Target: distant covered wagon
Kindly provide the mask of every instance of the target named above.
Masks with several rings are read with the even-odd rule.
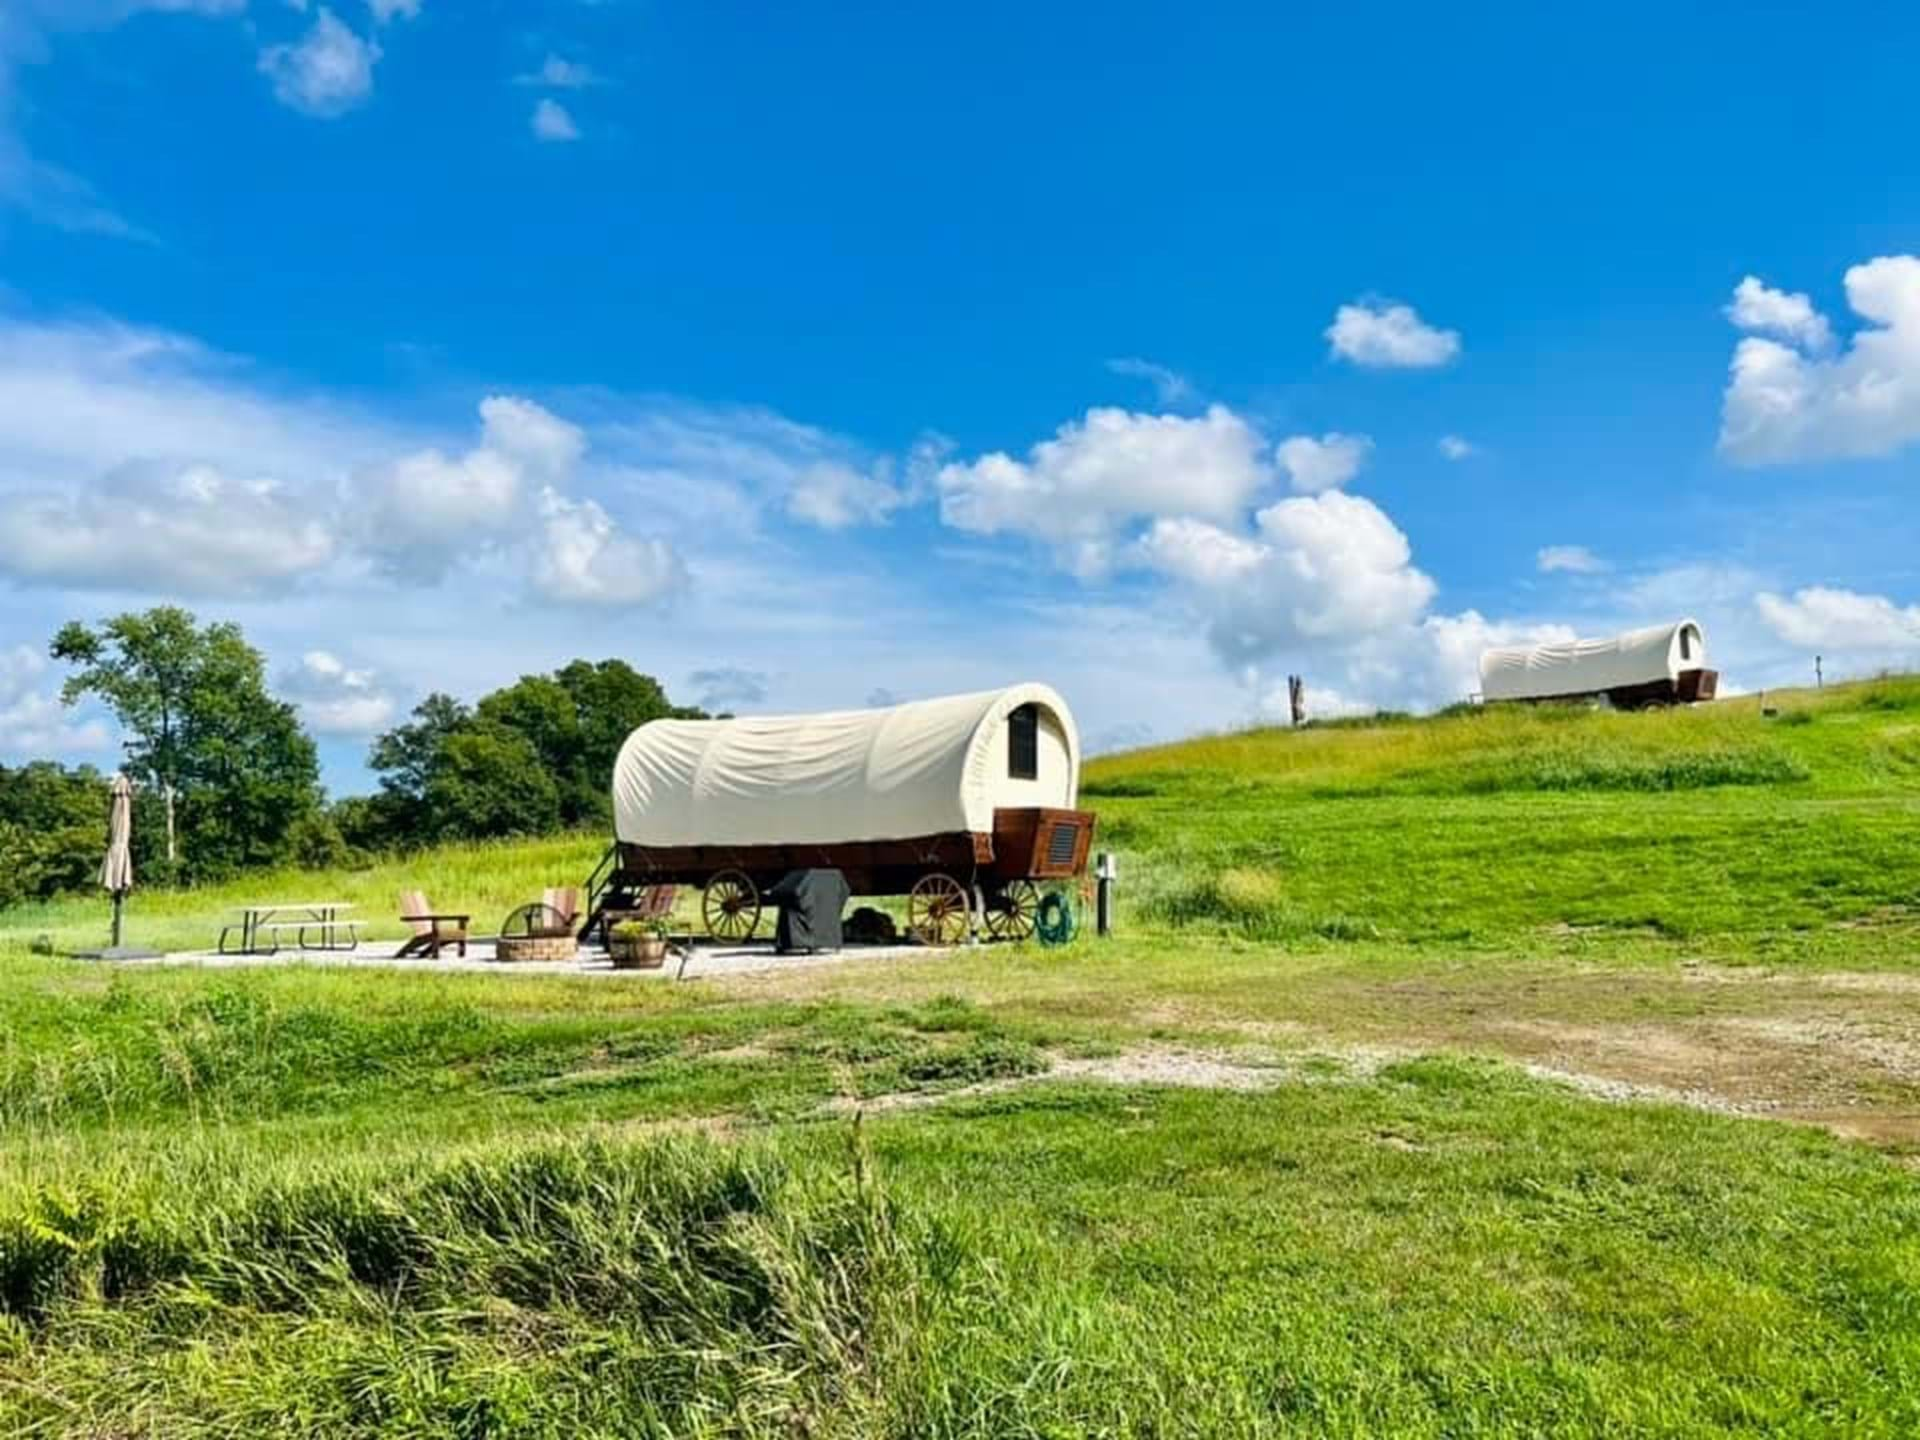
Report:
[[[1094,827],[1094,815],[1076,808],[1081,754],[1076,727],[1064,699],[1043,684],[1021,686],[867,710],[723,720],[656,720],[634,731],[619,754],[612,783],[616,841],[605,905],[648,886],[669,883],[701,886],[703,920],[716,938],[740,941],[755,933],[763,893],[791,869],[837,867],[857,895],[907,895],[909,928],[921,939],[950,942],[963,938],[975,917],[996,937],[1023,938],[1033,930],[1039,883],[1083,874]]]
[[[1713,700],[1717,690],[1717,672],[1707,668],[1704,634],[1697,621],[1685,619],[1602,639],[1583,639],[1525,647],[1497,648],[1483,652],[1480,664],[1482,696],[1485,701],[1534,701],[1602,698],[1619,709]]]

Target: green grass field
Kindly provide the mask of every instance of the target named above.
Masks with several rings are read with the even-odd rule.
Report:
[[[1512,711],[1217,737],[1095,762],[1085,792],[1123,863],[1122,939],[838,965],[700,985],[309,967],[111,969],[29,952],[101,943],[105,906],[91,895],[0,915],[0,1434],[98,1436],[1080,1436],[1889,1435],[1920,1432],[1920,681],[1893,680],[1683,711],[1640,716]],[[169,947],[209,945],[225,908],[255,898],[353,900],[391,936],[394,895],[411,884],[489,924],[544,885],[580,881],[602,844],[588,837],[417,856],[355,873],[261,875],[217,890],[134,897],[131,937]]]

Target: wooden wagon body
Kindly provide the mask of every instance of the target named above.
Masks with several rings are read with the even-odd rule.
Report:
[[[1045,686],[1025,685],[872,711],[710,722],[657,722],[636,732],[623,751],[615,785],[617,837],[608,874],[598,878],[593,916],[652,886],[699,886],[706,928],[720,939],[746,939],[758,925],[760,896],[791,870],[825,866],[843,871],[855,896],[908,896],[908,927],[921,939],[948,941],[982,930],[995,937],[1020,938],[1031,932],[1041,885],[1070,880],[1086,872],[1096,817],[1076,807],[1079,739],[1063,700]]]

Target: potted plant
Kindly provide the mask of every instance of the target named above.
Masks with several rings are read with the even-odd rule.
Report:
[[[608,950],[615,969],[658,969],[664,962],[668,946],[668,931],[664,920],[648,921],[631,920],[612,925],[608,935]]]

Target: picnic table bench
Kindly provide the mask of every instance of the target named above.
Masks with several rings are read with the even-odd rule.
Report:
[[[360,920],[345,917],[342,913],[357,908],[351,902],[279,902],[238,907],[240,920],[223,926],[217,946],[220,954],[275,954],[282,948],[281,936],[292,933],[298,948],[304,951],[345,951],[358,948]],[[318,934],[316,942],[309,942],[309,931]]]

